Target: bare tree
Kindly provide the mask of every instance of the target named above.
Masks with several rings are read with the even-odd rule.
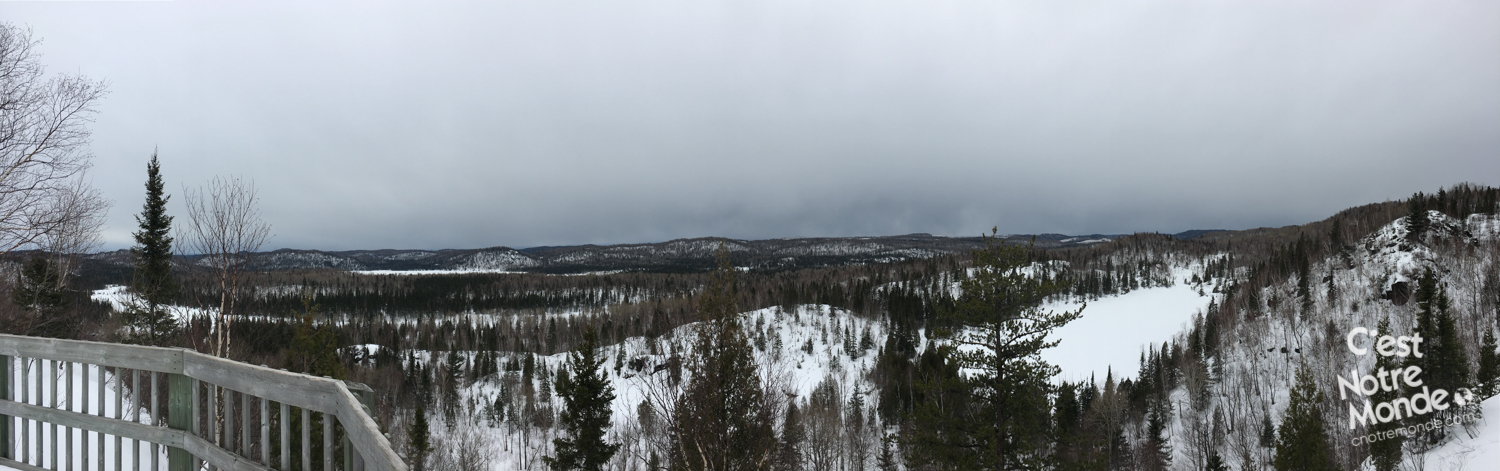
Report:
[[[31,30],[0,22],[0,253],[7,253],[22,247],[38,245],[39,239],[73,225],[74,229],[90,227],[76,219],[97,216],[98,212],[69,209],[68,205],[92,201],[96,207],[100,198],[80,178],[90,166],[91,155],[87,149],[91,134],[87,126],[92,120],[95,103],[106,94],[105,83],[78,76],[46,77],[35,48],[40,41],[32,38]]]
[[[95,251],[101,244],[100,233],[111,204],[100,195],[98,191],[86,185],[83,179],[75,180],[71,191],[56,194],[53,206],[63,216],[60,223],[51,231],[40,236],[36,244],[51,257],[52,264],[59,273],[57,288],[62,289],[79,256]]]
[[[231,339],[232,315],[243,275],[252,254],[257,251],[269,236],[270,226],[261,219],[257,206],[258,198],[253,182],[247,182],[238,177],[216,177],[204,188],[185,190],[188,223],[179,227],[179,239],[187,253],[201,256],[197,263],[210,269],[220,290],[219,308],[214,319],[212,345],[213,355],[228,358]]]

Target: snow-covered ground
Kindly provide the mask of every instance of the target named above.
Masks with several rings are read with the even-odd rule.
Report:
[[[755,357],[763,378],[779,393],[806,398],[819,383],[830,378],[842,385],[845,397],[852,395],[857,387],[869,396],[871,388],[863,376],[874,367],[879,345],[883,344],[886,334],[881,324],[826,305],[805,305],[789,310],[773,307],[743,313],[741,318],[755,348]],[[652,354],[648,340],[641,337],[631,338],[621,344],[602,347],[598,352],[616,396],[613,407],[614,440],[627,435],[637,424],[637,407],[648,395],[664,386],[668,370],[654,371],[658,365],[665,365],[673,350],[685,358],[691,353],[694,324],[688,324],[656,339],[656,354]],[[523,432],[507,424],[490,427],[489,420],[473,417],[478,426],[468,427],[466,433],[479,434],[479,440],[469,442],[491,447],[495,460],[491,470],[533,469],[541,465],[537,457],[551,452],[551,436]],[[476,382],[463,392],[465,403],[490,404],[500,393],[502,377],[493,376]],[[551,375],[566,364],[568,353],[536,357],[539,371],[543,365]],[[856,347],[867,332],[874,345],[871,349],[860,349],[852,356],[845,350],[844,336],[849,334]],[[433,438],[451,444],[458,440],[453,431],[435,424]],[[623,348],[625,365],[616,371],[614,360]],[[433,360],[431,352],[415,352],[419,359]],[[554,409],[561,407],[561,399],[555,397],[550,401]],[[637,360],[643,367],[638,372],[628,365]]]
[[[1483,402],[1483,418],[1479,418],[1468,427],[1450,427],[1455,439],[1427,452],[1423,458],[1424,465],[1421,469],[1425,471],[1477,471],[1500,470],[1500,395]]]
[[[32,431],[26,444],[22,447],[17,433],[17,461],[50,469],[62,469],[52,459],[54,433],[63,438],[58,441],[58,454],[71,456],[73,460],[88,460],[68,462],[67,469],[84,470],[116,469],[116,436],[104,435],[103,454],[101,458],[99,433],[73,429],[66,434],[50,425],[40,432],[38,422],[26,421]],[[22,402],[95,415],[100,415],[99,366],[79,365],[73,369],[71,377],[72,389],[68,389],[68,376],[65,370],[59,372],[57,381],[39,381],[52,373],[51,361],[31,359],[27,368],[27,397],[15,399]],[[151,444],[122,439],[121,462],[126,470],[151,469]],[[104,374],[106,385],[103,392],[103,416],[116,418],[116,378],[107,370]],[[124,419],[150,423],[151,417],[149,410],[131,411],[131,392],[127,387],[121,400],[125,414]],[[22,367],[17,361],[12,368],[12,383],[20,393]],[[158,447],[158,469],[167,469],[167,456],[165,447]],[[12,426],[19,431],[22,424],[21,419],[12,418]],[[150,382],[150,376],[142,372],[141,382]],[[69,433],[71,437],[72,453],[67,454]],[[149,398],[143,398],[142,404],[149,404]],[[166,380],[164,376],[158,380],[164,385]],[[86,377],[88,388],[83,388]]]
[[[1204,286],[1204,295],[1199,295],[1199,289],[1186,283],[1178,283],[1171,287],[1159,287],[1134,290],[1122,295],[1103,298],[1088,302],[1080,318],[1053,332],[1048,338],[1060,340],[1058,346],[1042,351],[1042,359],[1062,369],[1057,379],[1075,382],[1088,379],[1091,373],[1102,383],[1107,368],[1112,368],[1117,379],[1122,374],[1133,377],[1138,369],[1140,355],[1146,343],[1166,341],[1190,324],[1194,314],[1205,311],[1213,294],[1208,292],[1212,287]],[[1057,311],[1078,309],[1079,303],[1051,303],[1043,308]],[[1179,280],[1192,276],[1190,269],[1174,269],[1174,277]]]

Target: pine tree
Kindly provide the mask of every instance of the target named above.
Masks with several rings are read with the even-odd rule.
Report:
[[[147,196],[142,213],[136,217],[140,230],[133,234],[137,245],[130,250],[136,262],[131,289],[139,300],[127,307],[124,313],[124,321],[129,330],[126,341],[150,345],[168,345],[180,327],[167,309],[177,295],[178,287],[172,275],[172,237],[170,236],[172,217],[167,215],[165,206],[169,199],[163,192],[164,185],[161,179],[157,157],[154,153],[148,165]]]
[[[970,414],[954,418],[965,421],[955,430],[944,432],[957,435],[950,445],[971,448],[973,462],[946,465],[998,469],[1041,466],[1039,448],[1045,446],[1051,427],[1049,396],[1054,387],[1049,382],[1059,369],[1039,357],[1041,350],[1057,345],[1058,341],[1046,339],[1052,331],[1079,317],[1083,308],[1073,311],[1044,311],[1040,306],[1048,297],[1065,292],[1068,286],[1060,280],[1031,276],[1024,268],[1030,265],[1030,246],[1006,246],[993,228],[992,234],[982,236],[986,247],[973,251],[974,276],[961,281],[961,294],[954,307],[940,311],[940,318],[953,329],[941,329],[936,334],[950,339],[957,348],[950,353],[954,364],[973,373],[963,376],[972,401]]]
[[[579,345],[577,351],[569,355],[567,369],[572,374],[560,374],[556,389],[564,404],[564,408],[559,417],[565,436],[553,440],[556,456],[542,458],[552,470],[602,470],[622,445],[606,442],[606,435],[611,426],[612,402],[615,398],[613,388],[601,367],[605,359],[597,357],[596,332],[591,328],[585,333],[583,343]]]
[[[728,252],[721,244],[716,256],[719,265],[699,300],[698,309],[702,321],[698,324],[693,348],[687,365],[689,376],[676,402],[670,435],[673,467],[691,470],[759,469],[769,466],[777,447],[773,426],[773,409],[762,386],[748,338],[739,320],[733,268],[729,261]]]
[[[423,471],[425,467],[426,457],[433,451],[431,447],[429,425],[425,412],[425,407],[419,403],[416,409],[413,421],[407,431],[407,437],[408,457],[413,467],[413,471]]]
[[[1377,471],[1394,471],[1401,461],[1403,452],[1402,447],[1405,440],[1403,435],[1392,434],[1390,437],[1372,442],[1369,446],[1371,460]],[[1389,391],[1381,388],[1371,395],[1368,400],[1372,404],[1376,404],[1388,402],[1405,395],[1401,390],[1402,384],[1397,384],[1396,389]],[[1369,427],[1369,433],[1378,433],[1391,431],[1403,427],[1402,421],[1394,421],[1383,423],[1377,422]],[[1376,359],[1375,367],[1379,370],[1394,371],[1399,366],[1394,357],[1379,355]],[[1389,333],[1391,328],[1388,316],[1377,325],[1377,332]]]
[[[1298,370],[1294,387],[1280,428],[1273,465],[1277,471],[1332,471],[1334,467],[1321,410],[1322,395],[1313,381],[1311,369],[1303,362]]]

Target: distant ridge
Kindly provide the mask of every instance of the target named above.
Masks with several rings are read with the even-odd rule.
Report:
[[[722,241],[731,252],[736,265],[757,269],[777,270],[824,266],[887,262],[963,253],[980,246],[983,240],[978,237],[948,237],[917,233],[895,236],[805,238],[746,240],[711,237],[680,239],[656,243],[603,245],[541,246],[524,248],[496,247],[472,249],[416,250],[381,249],[372,250],[326,251],[287,248],[255,254],[254,269],[271,270],[332,269],[358,271],[440,271],[570,273],[609,271],[696,272],[712,268],[714,252]],[[1097,234],[1077,236],[1048,233],[1034,236],[1037,248],[1060,248],[1089,246],[1111,241],[1121,236]],[[129,265],[131,258],[127,250],[90,255],[90,261],[113,266]],[[1021,244],[1032,242],[1033,235],[1005,235],[1006,243]]]

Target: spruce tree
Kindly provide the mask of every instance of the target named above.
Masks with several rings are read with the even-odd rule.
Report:
[[[1500,353],[1497,353],[1497,342],[1494,333],[1494,329],[1486,327],[1480,352],[1480,359],[1477,377],[1477,382],[1480,386],[1479,393],[1481,400],[1500,394]]]
[[[168,345],[178,330],[178,324],[167,309],[177,294],[178,286],[172,277],[172,237],[170,236],[172,217],[167,215],[165,207],[170,197],[164,194],[157,155],[153,154],[148,166],[147,195],[142,213],[136,217],[140,230],[133,234],[136,244],[131,250],[135,263],[135,269],[130,289],[138,300],[125,309],[124,320],[129,332],[125,341],[150,345]]]
[[[1394,471],[1402,460],[1402,447],[1405,440],[1404,436],[1392,434],[1390,437],[1370,443],[1369,448],[1372,463],[1377,471]],[[1381,387],[1367,399],[1372,404],[1385,403],[1406,395],[1401,388],[1402,384],[1397,384],[1395,389],[1388,391]],[[1377,421],[1368,428],[1370,433],[1388,432],[1403,427],[1402,421],[1393,421],[1382,423]],[[1395,357],[1377,355],[1375,367],[1379,370],[1392,371],[1396,370],[1399,366]],[[1390,324],[1388,316],[1377,325],[1377,332],[1384,334],[1390,332]]]
[[[407,431],[407,438],[408,456],[414,471],[423,471],[425,467],[426,457],[433,451],[431,446],[429,424],[425,412],[425,406],[419,404],[416,409],[413,421]]]
[[[772,414],[774,410],[760,380],[751,345],[739,319],[733,267],[729,262],[728,251],[721,245],[716,255],[718,266],[698,302],[700,321],[697,327],[694,345],[687,363],[689,377],[676,401],[670,434],[673,468],[692,470],[760,469],[769,466],[777,447]]]
[[[802,467],[802,451],[805,438],[805,429],[802,423],[801,414],[795,401],[789,401],[783,424],[783,431],[776,460],[776,469],[783,471],[800,471]]]
[[[591,328],[585,333],[583,343],[579,345],[577,351],[569,355],[567,369],[572,374],[560,374],[555,387],[565,406],[559,417],[565,436],[553,440],[556,456],[543,458],[551,470],[602,470],[622,445],[606,442],[606,435],[611,426],[612,402],[615,398],[613,388],[602,368],[604,360],[597,355],[596,332]]]
[[[1412,242],[1420,242],[1425,234],[1430,224],[1430,218],[1424,196],[1420,192],[1413,195],[1408,202],[1408,216],[1405,224],[1408,240]]]
[[[1279,432],[1273,464],[1276,471],[1330,471],[1334,468],[1323,417],[1320,408],[1322,395],[1313,380],[1310,368],[1304,362],[1298,370],[1295,383]]]
[[[1146,471],[1163,471],[1171,469],[1173,450],[1170,441],[1171,437],[1165,423],[1170,419],[1168,410],[1169,405],[1164,400],[1159,399],[1152,402],[1148,419],[1144,454]]]

